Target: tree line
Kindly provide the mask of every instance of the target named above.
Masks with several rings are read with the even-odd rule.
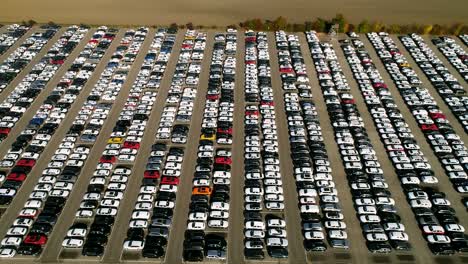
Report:
[[[342,14],[337,14],[334,18],[330,19],[317,18],[316,20],[310,21],[306,21],[303,23],[288,23],[287,19],[280,16],[274,20],[252,19],[239,23],[239,27],[247,29],[269,31],[283,30],[293,32],[302,32],[312,30],[319,32],[328,32],[333,25],[338,25],[337,29],[338,33],[344,33],[352,31],[359,33],[364,33],[384,31],[393,34],[406,34],[413,33],[439,35],[451,35],[468,34],[468,26],[461,23],[455,23],[451,25],[429,24],[385,24],[381,22],[365,20],[362,21],[358,24],[349,23]]]

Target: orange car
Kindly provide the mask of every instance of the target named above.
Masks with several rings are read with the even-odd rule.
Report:
[[[210,195],[212,191],[213,190],[209,187],[194,187],[192,191],[192,195]]]

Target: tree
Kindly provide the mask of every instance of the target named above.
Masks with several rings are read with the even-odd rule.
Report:
[[[358,25],[357,30],[360,33],[369,33],[371,29],[371,27],[368,21],[366,20],[364,20]]]
[[[346,21],[343,15],[342,14],[338,14],[332,19],[331,23],[334,24],[338,24],[339,28],[338,27],[338,32],[344,32],[344,28],[346,23]]]
[[[243,23],[242,24],[243,27],[249,29],[253,30],[255,27],[254,20],[248,20]]]
[[[468,25],[464,25],[461,30],[460,34],[468,34]]]
[[[430,34],[433,28],[433,26],[429,24],[430,25],[427,25],[423,26],[422,34],[425,35],[426,35]]]
[[[288,24],[286,19],[283,17],[281,16],[279,17],[273,21],[273,28],[275,31],[278,30],[285,30]]]
[[[449,33],[452,35],[460,35],[461,29],[462,31],[463,25],[460,23],[455,23],[457,24],[453,24],[451,28],[449,29]]]
[[[382,31],[384,27],[383,23],[379,22],[373,22],[370,28],[372,29],[369,29],[373,32],[378,32]]]
[[[254,19],[253,22],[253,27],[254,25],[253,29],[258,30],[256,31],[261,30],[265,29],[264,28],[264,25],[262,20],[257,18],[258,19]]]
[[[187,29],[189,30],[193,30],[194,28],[194,26],[192,22],[190,22],[186,24]]]
[[[401,32],[401,28],[400,26],[396,24],[392,24],[392,26],[391,24],[388,30],[389,33],[394,34],[400,34]]]
[[[432,28],[431,33],[433,35],[438,35],[442,34],[442,30],[443,31],[441,26],[439,24],[435,24]]]
[[[302,32],[306,31],[305,26],[305,24],[300,24],[294,23],[292,27],[293,27],[293,31],[296,32]]]
[[[322,18],[317,18],[313,23],[312,27],[313,29],[314,30],[318,32],[325,32],[326,30],[326,24],[325,20],[321,19]]]
[[[178,27],[177,23],[172,23],[169,27],[169,28],[174,30],[178,28]]]
[[[307,21],[304,23],[305,31],[309,31],[313,29],[313,23],[311,21]]]

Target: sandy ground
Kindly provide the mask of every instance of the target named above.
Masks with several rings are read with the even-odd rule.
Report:
[[[468,8],[468,0],[452,0],[448,1],[432,0],[293,0],[284,1],[274,0],[240,0],[234,1],[212,0],[200,0],[196,1],[180,0],[162,1],[156,0],[24,0],[1,0],[0,21],[5,22],[14,22],[32,19],[38,22],[76,23],[129,25],[136,25],[140,24],[151,25],[156,24],[160,25],[175,22],[180,24],[190,22],[207,26],[224,26],[252,18],[258,18],[273,19],[281,15],[287,18],[292,22],[301,22],[319,17],[330,18],[337,13],[343,13],[351,22],[356,23],[364,19],[380,21],[387,23],[435,23],[448,24],[456,22],[468,23],[468,17],[465,12]]]

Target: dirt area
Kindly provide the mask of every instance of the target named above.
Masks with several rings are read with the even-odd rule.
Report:
[[[419,23],[432,23],[449,24],[457,22],[468,23],[468,17],[465,12],[468,8],[468,0],[452,0],[448,1],[432,0],[325,0],[290,0],[286,1],[270,0],[240,0],[234,1],[212,0],[200,0],[196,1],[180,0],[163,1],[157,0],[139,0],[135,1],[125,0],[2,0],[0,11],[0,21],[7,22],[15,22],[32,19],[38,22],[75,23],[129,25],[165,25],[175,22],[180,24],[191,22],[197,25],[214,26],[224,26],[248,19],[256,18],[273,19],[281,15],[287,18],[291,22],[301,22],[315,19],[316,17],[331,18],[337,13],[343,13],[352,23],[357,23],[363,19],[402,24]]]

